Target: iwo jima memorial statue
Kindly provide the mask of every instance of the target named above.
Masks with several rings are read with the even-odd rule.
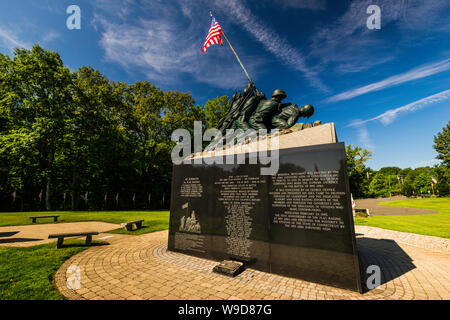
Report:
[[[362,292],[358,253],[356,245],[348,179],[346,168],[345,143],[337,141],[334,123],[322,124],[318,121],[304,125],[297,122],[300,117],[310,118],[315,110],[310,104],[299,108],[295,103],[281,103],[287,94],[281,89],[275,90],[269,99],[256,88],[231,45],[214,18],[203,51],[212,44],[221,42],[224,36],[249,79],[249,84],[242,92],[233,94],[231,105],[226,116],[221,119],[218,129],[225,134],[227,129],[267,129],[270,133],[256,141],[244,141],[247,146],[257,143],[255,150],[261,151],[259,140],[264,139],[267,143],[266,153],[278,153],[278,171],[273,174],[261,174],[264,165],[248,161],[252,153],[245,153],[245,162],[208,161],[178,164],[173,167],[168,250],[219,261],[213,271],[237,277],[246,267],[351,290]],[[230,146],[225,146],[222,151],[213,153],[213,157],[225,157],[225,153]],[[207,152],[190,156],[194,159],[212,154]],[[278,144],[268,144],[274,140],[274,128]],[[243,149],[233,149],[235,157]]]

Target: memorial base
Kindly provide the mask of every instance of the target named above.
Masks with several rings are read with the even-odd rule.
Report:
[[[248,153],[244,164],[189,164],[175,165],[173,170],[168,250],[219,261],[227,260],[252,261],[250,268],[361,292],[361,280],[346,166],[345,145],[337,141],[333,123],[279,136],[279,169],[274,175],[261,175],[262,164],[249,164]]]

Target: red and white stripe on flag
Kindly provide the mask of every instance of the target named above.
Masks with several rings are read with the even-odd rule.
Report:
[[[436,184],[437,184],[437,180],[433,177],[431,177],[433,183]]]
[[[221,38],[222,30],[218,22],[213,18],[211,27],[206,38],[205,42],[203,46],[202,53],[206,53],[207,48],[214,44],[219,44],[223,47],[222,36]]]
[[[352,194],[351,193],[351,198],[352,208],[353,210],[356,206],[356,203],[353,198]]]

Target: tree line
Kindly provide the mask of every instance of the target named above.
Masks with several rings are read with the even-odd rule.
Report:
[[[167,208],[169,204],[172,166],[170,154],[174,144],[171,140],[171,133],[178,128],[185,128],[193,132],[193,121],[200,121],[213,127],[229,106],[228,97],[222,97],[209,101],[203,106],[197,105],[189,92],[164,91],[146,81],[138,81],[132,84],[111,81],[104,75],[91,67],[83,67],[74,72],[65,67],[59,54],[36,45],[29,49],[15,49],[13,57],[0,53],[0,210],[110,209],[139,208]]]
[[[393,195],[418,196],[450,196],[450,121],[434,138],[434,148],[438,154],[437,159],[441,160],[441,163],[433,167],[427,166],[413,169],[409,168],[404,169],[397,167],[384,167],[377,171],[373,170],[366,166],[366,162],[371,158],[372,152],[360,147],[348,145],[346,148],[347,160],[347,169],[349,176],[350,189],[355,198],[381,197],[387,197]]]

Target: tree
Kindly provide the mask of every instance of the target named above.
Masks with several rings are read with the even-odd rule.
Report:
[[[357,146],[353,147],[349,144],[346,148],[347,168],[348,175],[349,177],[350,189],[354,197],[361,197],[368,196],[369,192],[369,183],[370,175],[369,170],[366,166],[366,162],[371,158],[372,152]]]
[[[64,136],[68,122],[72,117],[73,77],[69,69],[65,67],[58,53],[42,49],[39,45],[35,45],[30,49],[15,49],[13,60],[5,55],[0,54],[0,94],[2,121],[6,123],[0,142],[0,152],[2,156],[8,155],[9,179],[11,187],[23,187],[33,180],[45,188],[45,206],[50,211],[52,193],[55,176],[55,158]],[[37,165],[41,170],[35,171]]]
[[[97,70],[85,66],[72,74],[68,68],[64,68],[61,60],[57,53],[45,50],[36,45],[31,50],[16,49],[13,59],[0,54],[0,210],[15,210],[11,205],[11,194],[15,189],[27,209],[36,209],[37,196],[42,188],[45,196],[45,209],[61,207],[64,194],[71,198],[71,209],[85,209],[128,208],[132,206],[149,208],[148,193],[152,194],[152,207],[160,208],[163,195],[169,200],[172,167],[171,150],[175,143],[170,139],[174,129],[183,128],[193,133],[194,121],[206,121],[206,110],[196,104],[190,93],[171,91],[165,92],[146,81],[139,81],[133,84],[111,81]],[[89,196],[86,205],[80,203],[87,191]],[[119,206],[114,200],[116,193],[120,193]]]
[[[210,129],[213,128],[217,128],[220,120],[222,118],[226,115],[229,110],[230,106],[230,101],[227,95],[210,100],[208,100],[204,106],[206,118],[206,128]]]
[[[387,175],[381,172],[377,172],[374,176],[370,184],[370,190],[378,197],[388,197],[389,195],[389,179]]]
[[[434,137],[434,141],[435,143],[433,146],[435,150],[436,150],[438,154],[437,159],[442,160],[444,165],[450,165],[450,120],[449,123],[443,128],[442,132],[440,132]]]

